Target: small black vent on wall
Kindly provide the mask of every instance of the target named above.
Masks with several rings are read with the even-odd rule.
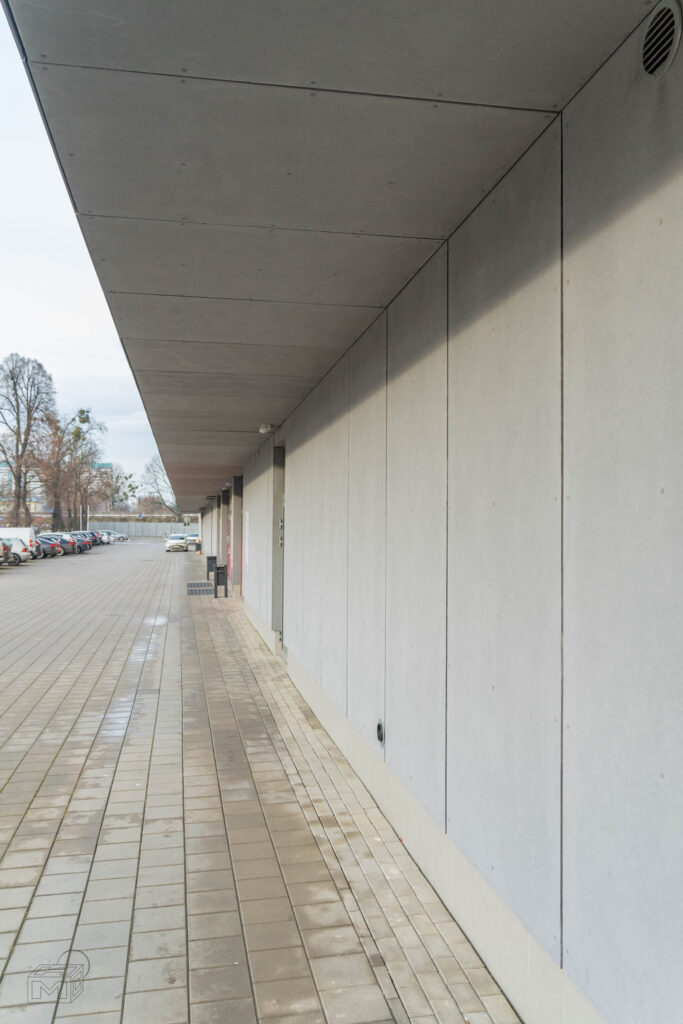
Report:
[[[642,62],[645,73],[654,78],[661,78],[673,63],[680,40],[681,32],[681,18],[680,9],[676,3],[666,2],[659,5],[653,14],[648,24],[644,38],[642,53]]]

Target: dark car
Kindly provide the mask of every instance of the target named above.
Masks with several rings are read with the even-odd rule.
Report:
[[[85,551],[90,551],[93,545],[92,538],[86,533],[82,531],[72,531],[70,535],[73,537],[77,544],[79,549],[79,553]]]
[[[86,535],[90,537],[94,546],[97,545],[103,546],[103,542],[100,533],[96,531],[84,531]]]
[[[39,545],[42,551],[42,556],[46,558],[56,557],[61,553],[61,549],[56,540],[51,540],[43,535],[39,535],[37,539]]]
[[[57,542],[62,549],[64,554],[71,554],[78,553],[78,549],[75,540],[69,536],[59,533],[61,534],[56,534],[40,535]]]

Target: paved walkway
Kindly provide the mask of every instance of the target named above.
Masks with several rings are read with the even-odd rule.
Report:
[[[59,1020],[97,1024],[254,1024],[359,1024],[384,1021],[460,1024],[514,1024],[518,1018],[363,786],[247,621],[238,602],[188,595],[186,582],[202,581],[204,560],[192,554],[167,554],[151,540],[0,572],[0,927],[0,1020],[5,1024]]]

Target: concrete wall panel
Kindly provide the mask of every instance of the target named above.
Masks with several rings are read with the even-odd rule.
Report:
[[[390,306],[388,316],[387,451],[387,666],[386,761],[436,820],[444,824],[445,760],[447,413],[446,250],[443,246]]]
[[[348,716],[369,744],[380,753],[384,750],[376,735],[377,721],[385,716],[385,554],[386,532],[386,350],[387,317],[383,314],[349,353],[349,519],[348,578],[349,594],[348,617]]]
[[[647,1019],[680,1020],[683,1001],[683,889],[683,767],[681,666],[683,662],[683,546],[681,542],[683,403],[681,240],[683,236],[683,54],[661,81],[651,80],[640,69],[641,33],[628,41],[567,109],[565,124],[565,723],[564,878],[565,968],[610,1020],[631,1024]]]
[[[272,530],[272,480],[273,442],[271,437],[249,461],[245,468],[243,500],[244,514],[248,523],[248,542],[245,548],[243,568],[243,592],[245,599],[267,625],[271,626]]]
[[[346,711],[347,663],[348,566],[347,561],[348,521],[348,358],[344,357],[320,384],[320,392],[324,413],[324,429],[317,442],[322,448],[322,471],[318,479],[318,485],[322,491],[322,556],[321,560],[322,584],[321,685],[341,710]]]
[[[298,482],[292,480],[291,474],[285,486],[294,486],[300,488],[302,497],[302,519],[304,526],[301,555],[302,591],[302,663],[315,679],[322,681],[322,637],[323,563],[324,542],[323,531],[323,496],[321,481],[325,467],[325,452],[320,437],[325,421],[325,410],[321,389],[317,388],[309,397],[300,410],[304,437],[302,446],[297,451]]]
[[[306,542],[305,469],[306,465],[305,451],[301,439],[302,409],[298,409],[287,422],[285,434],[285,536],[283,606],[283,646],[303,662],[303,561]]]
[[[557,961],[560,957],[561,469],[560,126],[551,128],[450,240],[449,275],[448,798],[448,833]]]

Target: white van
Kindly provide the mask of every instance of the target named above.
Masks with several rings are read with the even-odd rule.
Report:
[[[33,527],[12,527],[0,525],[0,535],[9,538],[17,538],[23,541],[29,551],[31,558],[42,557],[42,549],[37,540],[37,530]]]

